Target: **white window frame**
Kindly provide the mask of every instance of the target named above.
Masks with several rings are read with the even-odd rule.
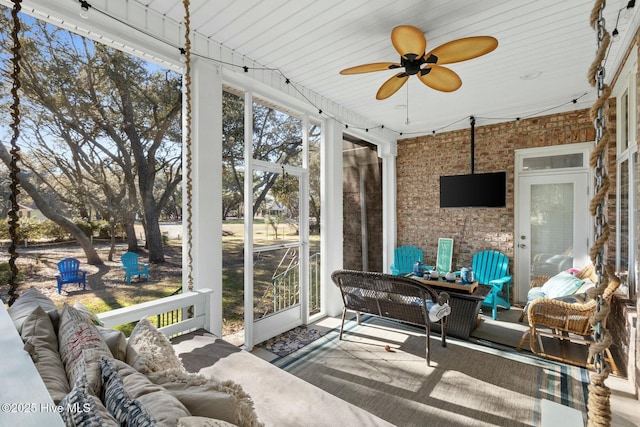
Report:
[[[621,178],[622,165],[626,160],[629,170],[628,176],[629,200],[628,207],[629,211],[628,240],[628,277],[623,282],[621,288],[630,298],[637,294],[639,279],[638,275],[637,246],[637,219],[635,215],[637,208],[638,198],[634,184],[638,171],[632,162],[634,154],[638,153],[637,134],[638,119],[637,66],[637,51],[633,49],[623,67],[612,94],[616,99],[616,224],[620,224],[622,216],[621,189],[623,184]],[[615,260],[616,270],[620,271],[622,267],[620,255],[622,247],[622,232],[619,226],[615,228],[616,249]],[[627,107],[627,122],[624,121],[623,108]],[[624,131],[626,129],[627,141],[623,141]],[[623,105],[625,94],[627,98],[627,104]]]

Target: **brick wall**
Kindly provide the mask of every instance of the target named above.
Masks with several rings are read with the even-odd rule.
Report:
[[[514,250],[514,150],[528,148],[594,141],[595,134],[588,110],[577,111],[485,126],[478,123],[475,129],[475,173],[507,171],[507,189],[506,208],[470,208],[440,209],[439,204],[439,176],[470,173],[470,129],[400,140],[398,144],[397,169],[397,245],[411,244],[423,249],[426,263],[434,263],[436,256],[438,236],[454,238],[454,248],[452,265],[458,268],[470,264],[473,254],[484,249],[494,249],[502,251],[513,260]]]

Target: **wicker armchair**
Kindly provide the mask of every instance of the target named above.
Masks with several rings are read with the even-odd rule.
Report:
[[[529,330],[524,333],[517,348],[520,352],[528,337],[530,350],[538,356],[584,366],[588,366],[589,360],[579,361],[570,359],[562,355],[550,354],[545,351],[542,337],[555,338],[581,344],[590,345],[592,332],[590,319],[596,310],[596,302],[593,298],[583,303],[570,303],[555,299],[540,298],[530,302],[527,311]],[[619,279],[610,280],[603,294],[604,298],[609,302],[619,286]],[[590,278],[593,282],[598,280],[592,264],[576,275],[580,278]],[[535,284],[544,283],[544,278],[536,280]],[[611,354],[607,348],[607,357],[612,362]],[[612,363],[616,372],[615,364]]]
[[[576,277],[580,279],[590,279],[594,284],[597,280],[597,276],[594,268],[592,264],[589,264],[576,274]],[[547,281],[551,279],[551,276],[545,275],[538,275],[532,279],[530,284],[530,288],[542,287]],[[519,318],[519,322],[522,322],[527,314],[528,310],[528,305],[525,310],[523,310]]]

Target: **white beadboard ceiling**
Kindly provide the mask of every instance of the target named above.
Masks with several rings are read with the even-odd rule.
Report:
[[[597,94],[586,79],[588,70],[595,57],[598,37],[588,23],[594,0],[394,0],[191,0],[191,28],[193,32],[267,68],[278,70],[297,86],[305,88],[388,129],[408,135],[425,134],[469,127],[469,116],[475,116],[478,125],[590,107]],[[355,75],[339,75],[340,69],[371,62],[399,61],[399,55],[391,45],[390,34],[394,27],[403,24],[413,25],[423,31],[427,40],[427,51],[454,39],[477,35],[488,35],[499,39],[498,48],[485,56],[447,66],[462,77],[462,87],[453,93],[438,92],[424,85],[414,75],[396,94],[380,102],[374,97],[380,85],[396,72],[391,70]],[[604,15],[608,31],[612,33],[621,10],[617,26],[620,36],[611,46],[606,63],[608,83],[623,59],[640,20],[639,5],[631,9],[631,17],[626,17],[627,0],[608,0]],[[110,10],[133,2],[178,23],[184,22],[183,0],[108,0]],[[34,0],[55,10],[55,3],[43,0]],[[522,78],[536,74],[540,76],[533,79]]]
[[[596,33],[588,23],[594,0],[482,0],[348,0],[265,0],[192,0],[191,5],[191,22],[193,30],[267,67],[278,69],[291,80],[377,123],[404,134],[441,131],[470,126],[468,116],[477,116],[477,125],[509,119],[589,107],[595,99],[595,90],[588,84],[587,73],[597,51]],[[442,93],[429,88],[412,75],[407,85],[388,99],[377,102],[375,95],[380,85],[396,72],[391,70],[358,75],[338,75],[340,69],[369,62],[400,61],[391,43],[390,34],[395,25],[414,25],[425,32],[428,50],[458,38],[477,35],[489,35],[498,38],[499,48],[485,56],[449,66],[461,76],[464,85],[454,93]],[[617,27],[621,37],[611,48],[607,61],[611,79],[626,50],[622,44],[636,32],[640,5],[630,10],[634,13],[629,19],[623,10]],[[184,14],[182,0],[135,0],[177,21],[182,21]],[[608,0],[605,12],[606,28],[612,33],[620,9],[625,9],[629,0]],[[538,78],[527,80],[522,77],[541,72]]]

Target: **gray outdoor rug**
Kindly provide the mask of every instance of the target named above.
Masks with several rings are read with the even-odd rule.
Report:
[[[363,315],[363,323],[359,327],[354,320],[346,322],[344,340],[338,340],[339,328],[330,329],[325,335],[303,348],[272,362],[277,366],[305,380],[398,426],[538,426],[541,418],[541,401],[545,399],[578,409],[584,414],[587,398],[588,373],[585,369],[525,356],[521,354],[450,339],[446,348],[441,347],[439,337],[432,337],[431,348],[432,367],[428,367],[425,360],[425,337],[418,329],[396,322]]]

